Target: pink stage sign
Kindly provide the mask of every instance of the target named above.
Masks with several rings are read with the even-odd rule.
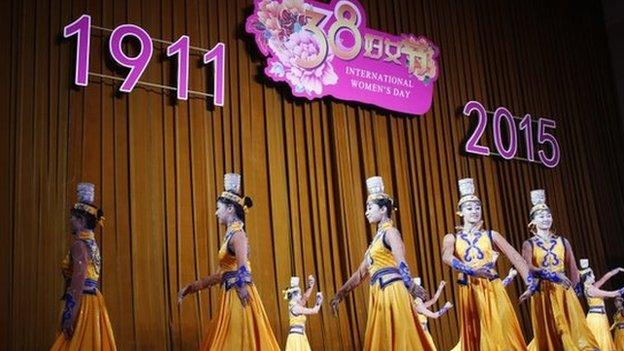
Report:
[[[412,114],[424,114],[430,109],[434,85],[439,73],[437,60],[438,50],[427,38],[410,34],[396,36],[367,28],[365,10],[356,0],[333,0],[328,4],[307,0],[255,0],[255,11],[246,21],[246,31],[255,35],[256,42],[263,55],[267,57],[265,73],[275,81],[288,82],[295,96],[313,99],[329,95],[341,100],[356,101],[374,105],[390,110]]]

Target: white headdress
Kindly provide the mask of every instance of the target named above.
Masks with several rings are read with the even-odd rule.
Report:
[[[542,210],[549,210],[549,208],[546,204],[546,197],[545,190],[541,189],[535,189],[530,192],[531,204],[532,202],[532,207],[530,211],[530,217],[532,217],[535,212]]]
[[[104,217],[99,215],[99,209],[95,206],[93,204],[95,200],[95,185],[91,183],[82,182],[77,185],[77,201],[74,205],[73,208],[77,210],[83,211],[95,217],[96,221],[103,226],[104,221]]]
[[[422,282],[421,277],[414,277],[413,280],[414,283],[419,286],[422,286]]]
[[[583,258],[579,260],[580,269],[579,272],[581,276],[584,276],[590,273],[593,273],[593,271],[589,265],[589,259],[585,258]]]
[[[384,186],[382,177],[378,176],[369,177],[366,181],[366,185],[368,190],[369,195],[366,202],[368,202],[379,199],[387,199],[392,201],[389,195],[384,192]]]
[[[458,180],[459,191],[460,193],[460,198],[457,206],[459,211],[463,203],[472,202],[480,202],[480,200],[475,194],[474,180],[471,178],[466,178]]]
[[[222,192],[220,196],[221,197],[229,200],[240,205],[246,213],[248,211],[248,207],[245,204],[245,198],[241,196],[241,176],[236,173],[228,173],[224,175],[224,187],[225,191]]]
[[[300,278],[298,277],[291,277],[290,280],[290,285],[287,289],[282,291],[284,295],[284,299],[288,300],[290,295],[294,292],[300,292],[301,290],[299,286]]]

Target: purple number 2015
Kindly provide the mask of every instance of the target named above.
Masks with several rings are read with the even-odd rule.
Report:
[[[509,159],[516,157],[518,145],[517,140],[517,133],[518,129],[514,118],[509,110],[504,107],[498,107],[494,113],[492,122],[493,126],[493,136],[496,149],[502,158]],[[469,116],[476,111],[479,119],[477,125],[471,136],[467,139],[465,150],[470,153],[487,156],[491,154],[488,147],[477,144],[484,133],[488,123],[487,112],[481,103],[474,101],[470,101],[464,107],[463,114]],[[551,156],[547,156],[543,150],[538,151],[539,160],[547,167],[552,168],[558,165],[560,158],[560,149],[557,140],[553,134],[549,133],[547,129],[552,128],[556,128],[556,121],[549,119],[541,118],[538,120],[537,141],[538,145],[549,144],[551,151]],[[519,127],[520,131],[524,131],[526,143],[527,161],[534,162],[534,150],[533,133],[531,117],[528,113],[519,123]],[[502,124],[504,120],[507,127],[509,142],[507,148],[503,141]]]
[[[109,50],[114,60],[122,66],[130,68],[130,71],[121,86],[119,91],[126,92],[131,92],[139,80],[140,77],[146,68],[150,60],[153,53],[153,44],[151,38],[145,30],[133,24],[125,24],[119,26],[113,30],[109,42]],[[127,56],[122,48],[123,40],[126,36],[131,36],[137,38],[140,44],[140,49],[138,55],[134,57]]]
[[[76,85],[85,86],[88,84],[90,41],[91,17],[85,14],[73,22],[64,27],[63,35],[66,38],[77,35],[76,61],[75,76],[74,81]]]

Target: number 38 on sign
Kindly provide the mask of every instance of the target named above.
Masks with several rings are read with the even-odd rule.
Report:
[[[554,133],[556,129],[556,123],[553,119],[540,118],[536,121],[532,120],[531,115],[527,114],[522,118],[516,117],[505,107],[499,107],[493,112],[488,111],[479,101],[470,101],[464,105],[463,113],[466,117],[477,116],[476,127],[467,139],[465,146],[465,151],[472,154],[487,156],[496,155],[506,159],[520,159],[531,162],[540,163],[547,167],[552,168],[556,167],[560,161],[560,148]],[[491,121],[492,133],[495,148],[497,152],[491,151],[490,147],[479,144],[482,137]],[[518,156],[519,142],[521,138],[524,142],[527,157]],[[535,154],[536,147],[538,147],[536,160]],[[518,135],[523,134],[524,138]],[[538,126],[534,129],[534,124]],[[534,140],[534,131],[536,136]],[[492,116],[491,120],[488,116]]]

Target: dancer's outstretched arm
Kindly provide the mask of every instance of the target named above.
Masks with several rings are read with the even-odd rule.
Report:
[[[395,228],[390,228],[384,233],[384,238],[390,247],[395,260],[397,262],[399,270],[405,285],[408,289],[413,297],[419,297],[424,300],[429,298],[427,291],[423,288],[415,284],[412,279],[411,273],[407,265],[405,258],[405,253],[404,244],[399,231]]]
[[[521,294],[519,298],[520,304],[530,297],[536,292],[539,285],[539,278],[535,275],[533,273],[541,271],[541,269],[537,267],[532,264],[533,257],[532,249],[532,245],[528,239],[523,244],[522,252],[522,256],[527,264],[530,271],[530,276],[526,279],[530,280],[530,284],[527,284],[526,290]]]
[[[623,273],[624,272],[624,268],[620,267],[612,270],[607,273],[600,279],[593,284],[595,287],[600,288],[611,278],[619,273]]]
[[[619,297],[624,295],[624,288],[619,288],[621,289],[613,291],[609,291],[603,290],[598,288],[593,285],[587,284],[585,287],[585,292],[589,297],[604,298],[612,298]]]
[[[441,281],[437,290],[434,295],[430,300],[426,301],[421,304],[424,308],[428,308],[437,302],[437,301],[440,297],[443,290],[445,286],[445,281]]]
[[[497,247],[505,254],[512,264],[517,270],[520,275],[528,285],[529,268],[524,258],[518,253],[513,246],[511,246],[501,234],[495,231],[491,231],[492,236],[492,240]]]
[[[568,240],[563,238],[565,248],[566,262],[566,266],[569,278],[573,287],[575,287],[579,284],[580,280],[580,276],[573,250]]]
[[[313,275],[309,275],[308,277],[307,284],[307,288],[305,292],[303,293],[302,298],[301,300],[303,305],[305,306],[310,297],[312,293],[312,291],[315,285],[315,279]]]
[[[365,258],[358,268],[336,293],[330,304],[333,312],[335,315],[337,312],[338,304],[343,300],[346,295],[361,284],[368,275],[368,264]]]
[[[202,278],[187,285],[180,289],[178,293],[178,303],[181,303],[182,301],[187,295],[195,293],[201,290],[209,288],[215,285],[220,283],[222,274],[220,269],[216,272],[206,277]]]
[[[413,304],[414,311],[419,314],[421,314],[429,318],[437,319],[444,315],[449,309],[453,307],[453,306],[450,302],[446,302],[444,306],[439,310],[435,312],[432,311],[427,308],[422,304]]]
[[[302,305],[296,304],[296,305],[292,307],[291,311],[295,314],[299,315],[300,314],[308,315],[317,314],[319,311],[323,301],[323,297],[321,292],[316,293],[316,302],[314,307],[310,308],[308,308]]]

